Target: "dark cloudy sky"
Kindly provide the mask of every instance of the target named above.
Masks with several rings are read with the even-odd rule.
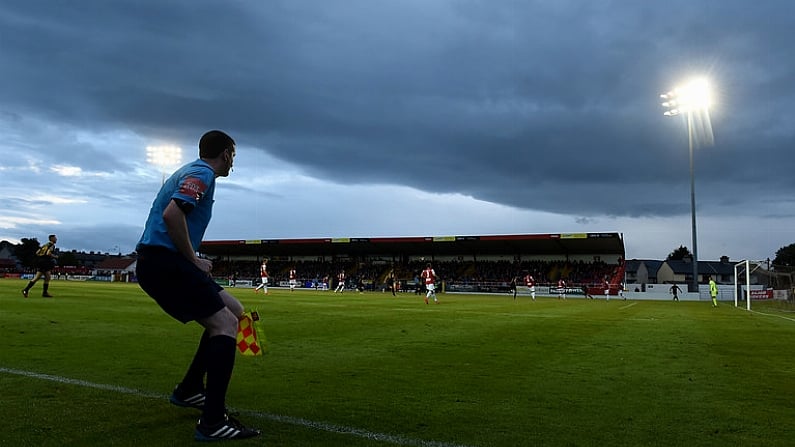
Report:
[[[196,157],[198,137],[207,129],[222,128],[238,141],[235,173],[219,181],[214,218],[205,239],[461,235],[617,231],[624,234],[628,258],[662,258],[681,245],[691,248],[689,156],[686,119],[664,117],[659,95],[692,76],[706,76],[713,82],[715,103],[710,111],[714,145],[696,144],[695,152],[699,258],[765,259],[795,240],[793,231],[795,71],[791,48],[795,39],[795,3],[788,0],[548,1],[459,0],[219,1],[26,1],[4,3],[0,20],[0,241],[58,233],[61,248],[129,252],[134,248],[162,174],[146,162],[146,146],[167,144],[181,146],[184,161]]]

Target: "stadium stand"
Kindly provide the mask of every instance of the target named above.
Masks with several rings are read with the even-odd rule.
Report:
[[[593,288],[602,291],[605,278],[617,288],[623,281],[624,244],[620,233],[578,233],[574,234],[529,234],[523,235],[366,238],[204,241],[199,251],[214,260],[214,272],[220,280],[231,277],[257,282],[259,263],[267,257],[273,285],[286,282],[288,270],[295,265],[301,284],[314,286],[344,269],[351,283],[362,283],[366,289],[377,290],[385,288],[390,270],[395,269],[403,291],[413,291],[417,288],[419,273],[427,262],[431,262],[447,290],[461,290],[481,292],[506,292],[512,278],[526,271],[534,275],[539,285],[552,285],[561,277],[574,289]]]

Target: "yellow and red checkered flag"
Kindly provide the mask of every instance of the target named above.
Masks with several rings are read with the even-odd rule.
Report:
[[[257,310],[243,312],[245,313],[239,318],[238,330],[236,338],[238,349],[242,355],[249,356],[258,356],[263,354],[266,349],[265,337],[259,325],[260,318]]]

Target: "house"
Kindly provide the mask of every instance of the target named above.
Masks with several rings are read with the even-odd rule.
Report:
[[[0,249],[0,273],[8,273],[17,271],[17,260],[14,254],[14,252],[11,246],[2,246]]]
[[[657,282],[666,284],[681,283],[685,284],[692,283],[693,269],[692,258],[688,257],[681,260],[667,260],[663,262],[658,271],[657,276]],[[723,256],[720,261],[698,261],[698,283],[703,284],[708,282],[707,276],[711,276],[718,284],[732,284],[734,281],[734,263],[730,262],[728,256]]]
[[[85,252],[79,252],[73,249],[70,253],[74,255],[76,266],[83,267],[90,269],[96,269],[98,264],[102,262],[109,257],[107,254],[92,251],[87,253]]]
[[[646,259],[640,260],[634,259],[625,261],[626,269],[626,280],[627,284],[640,284],[641,291],[645,291],[645,284],[653,284],[658,282],[658,270],[664,261]],[[630,291],[634,288],[630,287]]]
[[[108,256],[94,267],[94,276],[98,279],[110,281],[116,281],[129,282],[134,276],[137,263],[137,258],[130,256]]]

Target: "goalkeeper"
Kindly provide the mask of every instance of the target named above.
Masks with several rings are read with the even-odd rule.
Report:
[[[709,284],[710,296],[713,303],[713,307],[717,307],[718,306],[717,301],[718,290],[717,285],[713,278],[710,276],[707,277]]]
[[[222,131],[209,131],[202,136],[199,143],[199,158],[178,169],[162,186],[153,203],[141,238],[137,247],[138,257],[136,271],[140,287],[168,314],[182,323],[195,321],[205,328],[192,362],[180,384],[175,389],[169,400],[175,405],[202,409],[202,414],[195,428],[195,440],[208,441],[251,438],[260,434],[258,430],[247,428],[226,413],[225,399],[234,366],[238,320],[244,311],[241,303],[213,281],[210,275],[212,262],[196,255],[211,216],[216,177],[227,177],[232,168],[236,148],[234,140]]]

